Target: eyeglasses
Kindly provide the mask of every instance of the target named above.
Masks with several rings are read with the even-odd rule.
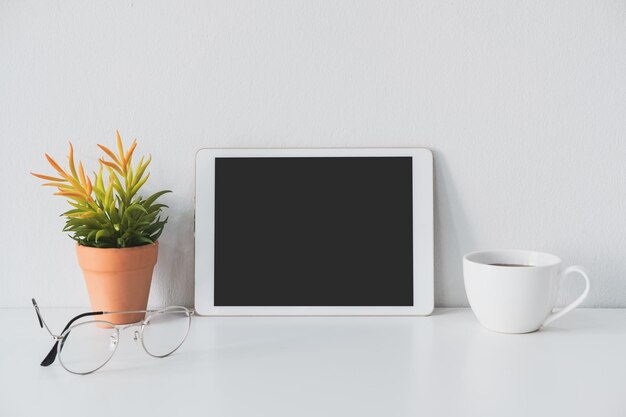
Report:
[[[189,332],[193,310],[180,306],[171,306],[157,310],[117,311],[113,312],[98,311],[82,313],[71,319],[67,324],[60,335],[54,334],[43,319],[36,301],[31,299],[41,328],[45,327],[55,341],[54,345],[41,363],[45,368],[55,362],[57,355],[63,368],[72,373],[83,375],[95,372],[109,362],[117,348],[120,332],[129,328],[137,328],[134,333],[134,340],[140,340],[143,348],[148,355],[158,358],[164,358],[175,352],[185,341]],[[85,321],[76,322],[84,317],[110,315],[109,314],[121,315],[130,314],[138,315],[139,320],[131,324],[116,325],[106,320],[107,316],[101,318]]]

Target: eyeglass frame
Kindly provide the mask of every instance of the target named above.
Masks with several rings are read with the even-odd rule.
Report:
[[[110,361],[116,352],[118,343],[116,341],[114,350],[104,363],[89,372],[76,372],[67,368],[63,362],[60,355],[63,347],[66,336],[69,334],[71,329],[86,323],[100,323],[107,324],[116,330],[117,340],[118,342],[120,330],[124,330],[131,327],[141,326],[139,333],[143,350],[150,356],[157,358],[163,358],[169,356],[179,349],[186,340],[190,330],[191,324],[191,317],[195,314],[195,310],[182,306],[169,306],[159,309],[136,310],[122,311],[93,311],[82,313],[72,318],[66,325],[60,335],[53,333],[43,318],[36,300],[32,297],[32,303],[35,309],[39,323],[41,328],[45,328],[52,337],[55,342],[51,349],[39,366],[46,367],[54,363],[57,357],[63,368],[68,372],[79,375],[85,375],[90,374],[100,369]],[[155,355],[149,352],[145,345],[143,338],[143,333],[145,326],[156,313],[165,312],[171,309],[179,309],[184,310],[188,317],[189,323],[184,337],[178,345],[170,352],[164,355]],[[78,320],[85,317],[98,316],[112,314],[138,314],[143,312],[146,316],[143,319],[133,323],[117,325],[105,320],[92,320],[74,324]]]

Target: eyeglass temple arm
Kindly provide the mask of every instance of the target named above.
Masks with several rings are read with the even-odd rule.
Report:
[[[51,331],[47,325],[40,312],[36,301],[33,297],[31,300],[35,310],[41,328],[45,328],[51,336],[55,337],[55,336]]]
[[[40,365],[45,367],[50,365],[55,362],[60,337],[53,334],[49,329],[42,317],[40,313],[37,305],[35,300],[33,299],[33,304],[35,308],[41,327],[45,327],[48,331],[56,340],[53,346],[49,352]],[[87,312],[76,316],[69,321],[61,333],[62,334],[77,320],[84,317],[90,316],[101,315],[105,313],[101,311],[95,312]]]

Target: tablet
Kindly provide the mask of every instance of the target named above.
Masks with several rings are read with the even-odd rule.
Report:
[[[196,156],[195,260],[195,308],[200,315],[428,315],[433,309],[433,162],[431,153],[428,149],[371,148],[367,149],[201,149]]]

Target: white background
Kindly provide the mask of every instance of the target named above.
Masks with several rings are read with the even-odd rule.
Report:
[[[71,240],[60,232],[66,204],[27,172],[51,172],[42,156],[45,151],[62,160],[71,138],[78,156],[92,169],[96,169],[97,143],[113,145],[117,127],[126,140],[139,139],[138,153],[153,154],[152,174],[146,192],[167,188],[175,191],[164,199],[171,220],[164,233],[150,303],[156,305],[193,302],[193,198],[195,150],[202,147],[429,147],[435,154],[436,242],[436,305],[466,306],[461,269],[461,254],[482,248],[529,248],[553,252],[569,263],[586,265],[592,276],[592,290],[585,306],[626,307],[626,1],[335,1],[145,1],[0,1],[0,114],[1,162],[0,306],[27,306],[32,295],[44,306],[87,306],[87,298]],[[561,302],[572,298],[583,284],[569,282]]]

